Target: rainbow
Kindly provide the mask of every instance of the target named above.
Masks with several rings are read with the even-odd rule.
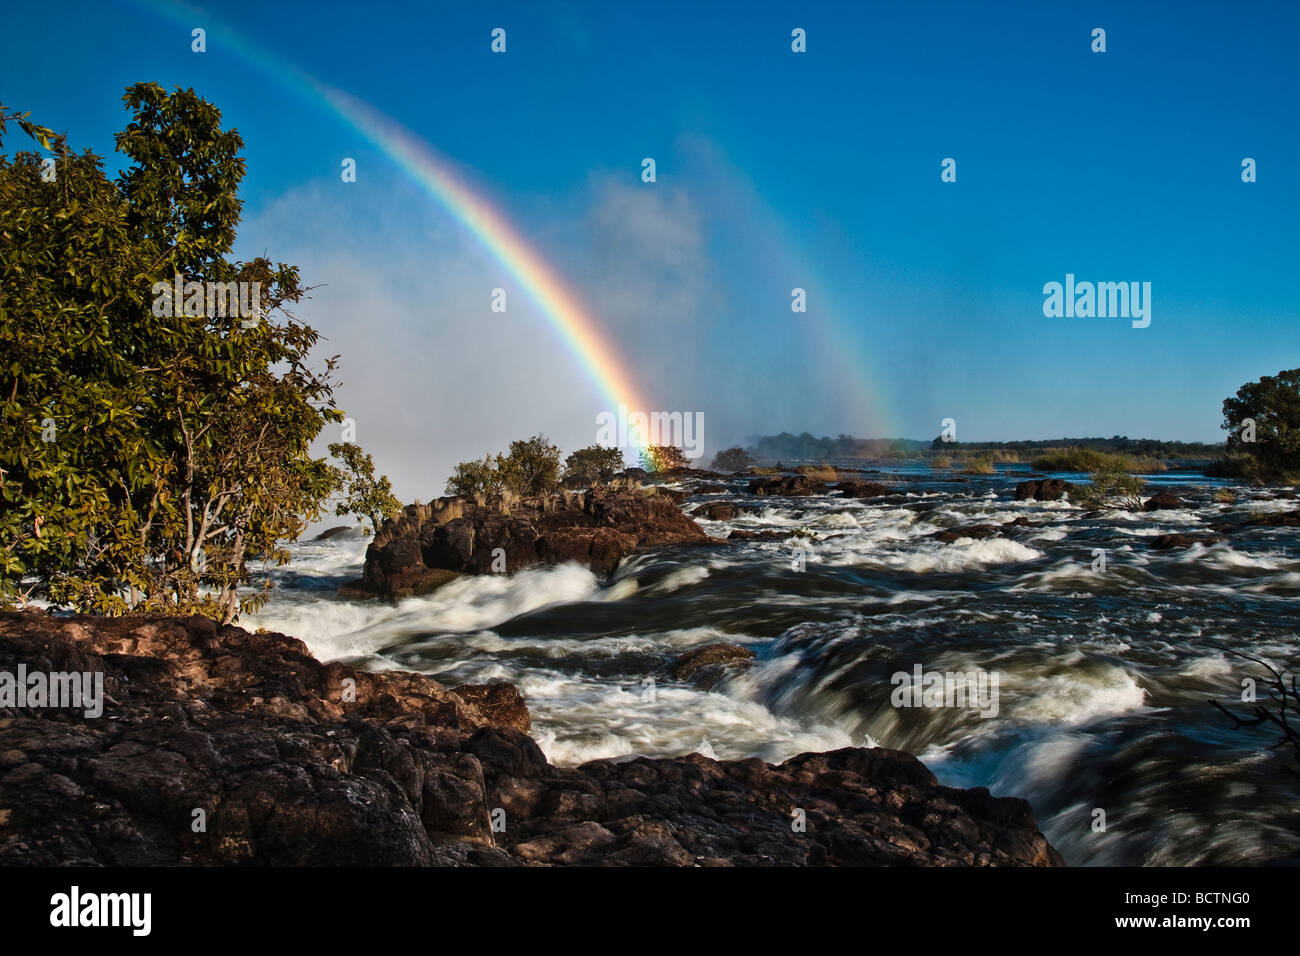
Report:
[[[505,215],[466,183],[450,162],[410,130],[356,98],[323,83],[272,53],[217,23],[210,13],[164,0],[134,0],[139,5],[189,29],[199,27],[205,28],[210,51],[214,45],[274,78],[312,104],[322,104],[408,175],[428,196],[454,216],[484,248],[511,273],[611,405],[612,409],[624,404],[633,409],[651,410],[608,336],[559,275],[514,228]]]

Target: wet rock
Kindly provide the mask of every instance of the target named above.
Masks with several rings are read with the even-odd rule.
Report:
[[[39,613],[0,613],[0,670],[13,670],[20,662],[42,670],[90,670],[104,674],[104,714],[88,719],[81,710],[0,711],[0,753],[19,752],[23,762],[0,770],[0,864],[53,865],[427,865],[437,861],[432,844],[445,836],[422,823],[423,790],[439,746],[451,747],[476,729],[491,726],[491,717],[426,676],[404,673],[372,674],[314,660],[301,642],[283,635],[216,626],[204,618],[56,619]],[[195,809],[202,811],[207,832],[194,832]]]
[[[1243,526],[1253,526],[1292,527],[1300,526],[1300,511],[1291,511],[1257,515],[1250,518],[1243,522]]]
[[[350,537],[358,536],[359,532],[354,526],[336,526],[325,530],[318,534],[314,540],[323,541],[345,536]]]
[[[1169,533],[1156,536],[1150,539],[1149,546],[1155,549],[1181,549],[1190,547],[1195,544],[1207,545],[1224,540],[1221,536],[1196,536],[1179,533]]]
[[[560,493],[544,496],[480,501],[455,497],[442,497],[427,505],[408,505],[397,519],[384,524],[368,549],[360,588],[368,594],[394,598],[427,593],[461,574],[510,573],[541,563],[577,562],[602,575],[610,575],[624,557],[637,551],[677,544],[700,544],[710,540],[700,527],[680,510],[684,492],[660,488],[647,491],[598,487],[582,493]]]
[[[932,536],[944,543],[952,543],[963,538],[980,540],[1001,534],[1001,527],[987,524],[978,524],[954,528],[941,531]]]
[[[654,486],[653,493],[657,496],[667,498],[680,506],[688,496],[688,492],[684,490],[680,489],[667,488],[662,486]]]
[[[1167,491],[1160,491],[1144,502],[1143,510],[1148,512],[1165,509],[1178,509],[1183,507],[1182,499],[1177,495]]]
[[[495,682],[482,685],[461,685],[453,688],[452,692],[478,709],[491,724],[528,732],[531,728],[531,719],[525,701],[516,688],[507,682]]]
[[[775,530],[753,531],[741,529],[732,529],[725,540],[732,541],[773,541],[784,540],[800,532],[785,530]]]
[[[834,486],[844,497],[859,499],[883,496],[892,493],[888,487],[880,483],[867,481],[843,481]]]
[[[1020,516],[1003,523],[1002,529],[1019,528],[1032,528],[1041,526],[1043,522],[1035,522],[1030,520],[1025,516]]]
[[[727,521],[733,519],[739,511],[734,504],[719,502],[709,502],[696,507],[689,513],[693,515],[715,521]]]
[[[498,802],[520,826],[499,835],[499,842],[534,863],[625,865],[981,865],[994,864],[1061,865],[1062,859],[1036,830],[1028,803],[1012,798],[992,798],[986,790],[958,791],[938,786],[932,774],[915,758],[897,751],[850,748],[823,754],[803,754],[774,766],[760,760],[716,761],[697,754],[671,760],[596,761],[543,779],[536,790],[501,790],[485,768],[490,803]],[[797,810],[805,814],[806,832],[793,833],[790,821]]]
[[[813,480],[803,475],[759,478],[750,481],[748,485],[748,493],[763,496],[784,496],[791,497],[827,494],[828,487],[825,482]]]
[[[1022,481],[1016,486],[1015,500],[1057,501],[1072,489],[1072,484],[1061,479],[1048,478],[1048,479]]]
[[[349,581],[339,586],[337,593],[340,598],[347,600],[362,600],[371,599],[375,596],[373,592],[366,588],[362,579],[358,578]]]
[[[751,661],[755,655],[751,649],[732,643],[722,642],[709,645],[679,656],[673,666],[673,677],[680,681],[688,680],[699,671],[712,667],[745,664]]]
[[[728,488],[726,485],[717,483],[708,483],[698,486],[695,490],[695,494],[719,494],[728,492]]]

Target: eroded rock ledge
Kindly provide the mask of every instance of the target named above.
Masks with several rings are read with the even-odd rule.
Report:
[[[557,564],[572,560],[604,576],[612,572],[626,555],[640,550],[678,544],[705,544],[713,540],[680,509],[685,493],[660,488],[636,489],[601,487],[578,493],[560,493],[509,500],[494,498],[481,502],[459,497],[443,497],[425,505],[408,505],[396,519],[385,523],[368,549],[362,580],[346,588],[345,596],[368,594],[397,598],[427,593],[461,574],[480,574],[495,571],[513,572],[538,563]]]
[[[0,864],[270,864],[274,865],[581,864],[595,865],[1061,864],[1022,800],[942,787],[917,759],[898,751],[855,749],[797,756],[776,767],[758,760],[716,761],[694,754],[683,758],[597,761],[573,768],[554,768],[527,734],[527,708],[507,684],[448,689],[429,677],[403,672],[371,673],[317,661],[296,638],[215,625],[204,619],[54,617],[29,612],[0,614],[0,671],[103,671],[106,699],[102,717],[86,719],[79,710],[0,710]],[[796,808],[806,813],[806,833],[791,830]],[[493,811],[506,829],[492,832]]]

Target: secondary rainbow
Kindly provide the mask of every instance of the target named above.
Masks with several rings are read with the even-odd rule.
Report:
[[[436,153],[428,143],[396,121],[349,94],[329,86],[231,30],[219,25],[208,12],[161,0],[135,0],[140,5],[184,27],[205,29],[209,55],[227,51],[276,79],[307,101],[325,106],[408,175],[431,198],[453,215],[515,278],[614,409],[621,404],[638,410],[651,410],[605,331],[553,268],[529,244],[507,218],[480,193],[470,187],[447,160]]]

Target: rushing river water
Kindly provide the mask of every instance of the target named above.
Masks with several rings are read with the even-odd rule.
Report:
[[[576,565],[459,579],[429,596],[390,604],[339,600],[336,586],[360,574],[366,542],[353,536],[300,543],[290,566],[270,572],[278,587],[266,609],[243,623],[298,635],[318,657],[427,672],[448,685],[506,679],[526,696],[537,741],[557,764],[636,754],[762,758],[773,763],[804,751],[876,744],[914,752],[946,783],[1028,798],[1048,839],[1075,865],[1255,865],[1300,862],[1300,779],[1288,773],[1289,754],[1269,749],[1275,733],[1237,729],[1207,701],[1240,702],[1243,679],[1265,673],[1232,650],[1286,664],[1297,661],[1300,560],[1294,527],[1248,527],[1221,543],[1155,551],[1148,540],[1166,532],[1208,532],[1210,524],[1298,506],[1272,489],[1234,488],[1235,503],[1216,500],[1221,483],[1188,473],[1168,473],[1150,480],[1183,496],[1184,508],[1147,513],[1110,510],[1090,514],[1067,502],[1014,502],[1015,473],[953,481],[925,470],[893,475],[895,493],[883,499],[757,498],[742,494],[746,481],[728,482],[731,492],[688,498],[759,506],[727,522],[700,521],[709,534],[722,539],[735,529],[789,532],[785,538],[673,549],[635,557],[605,583]],[[896,707],[892,674],[985,671],[998,677],[997,714],[963,707]],[[757,659],[707,689],[667,678],[666,665],[684,652],[723,640],[748,646]],[[933,534],[955,526],[1003,523],[1022,516],[1042,524],[995,538],[940,543]]]

